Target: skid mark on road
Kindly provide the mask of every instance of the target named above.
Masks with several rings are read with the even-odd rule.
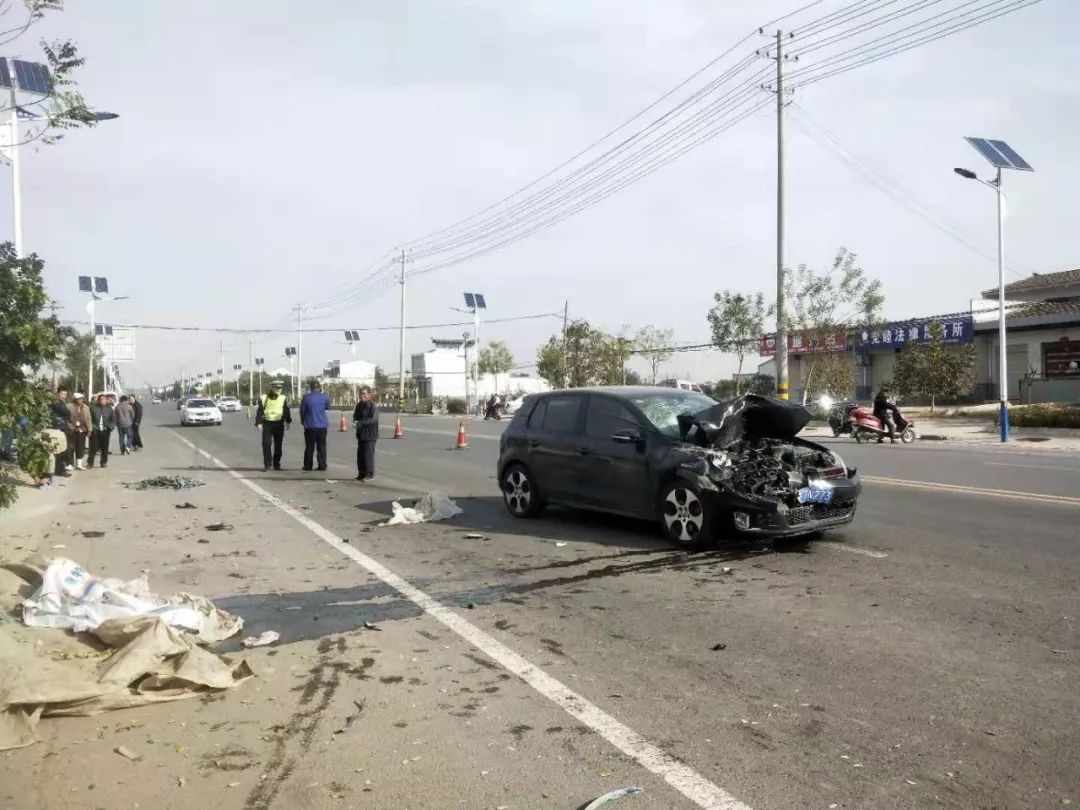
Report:
[[[509,671],[648,770],[662,778],[676,790],[703,810],[751,810],[746,805],[689,767],[676,760],[633,730],[585,699],[508,647],[466,620],[377,561],[343,541],[340,537],[250,480],[187,439],[173,432],[175,437],[236,479],[263,499],[294,519],[326,543],[364,568]]]
[[[863,476],[862,480],[866,482],[900,487],[976,495],[980,496],[1058,504],[1080,506],[1080,497],[1054,495],[1028,492],[976,487],[935,482],[914,481],[873,476]]]
[[[817,541],[813,545],[818,547],[822,547],[855,554],[877,559],[887,558],[889,556],[887,553],[830,541]]]

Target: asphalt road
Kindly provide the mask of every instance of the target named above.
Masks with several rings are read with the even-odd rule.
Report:
[[[356,483],[352,433],[330,433],[330,470],[325,474],[301,472],[302,430],[289,431],[284,472],[262,472],[258,433],[243,415],[227,414],[224,427],[178,428],[173,408],[149,408],[147,420],[166,427],[355,548],[359,567],[372,561],[447,607],[467,625],[453,630],[472,644],[478,673],[504,672],[509,665],[468,635],[474,627],[543,672],[521,699],[521,712],[574,712],[544,727],[523,719],[514,734],[544,752],[574,758],[617,754],[631,772],[650,761],[668,783],[652,787],[646,807],[1027,808],[1080,803],[1080,596],[1080,459],[1073,454],[936,444],[859,447],[849,440],[830,441],[865,478],[856,522],[819,542],[727,547],[691,554],[667,547],[647,524],[553,510],[537,521],[518,521],[505,514],[493,476],[503,423],[469,423],[469,449],[454,449],[457,421],[419,417],[406,419],[404,440],[380,440],[374,485]],[[390,580],[378,573],[382,583],[322,614],[318,628],[267,606],[280,603],[283,590],[235,597],[225,606],[245,615],[253,633],[272,623],[287,642],[358,626],[357,600],[377,597],[377,621],[406,620],[433,609],[384,585]],[[396,500],[409,501],[438,487],[456,500],[465,513],[447,523],[370,530]],[[193,449],[178,471],[225,479],[230,475]],[[285,594],[291,601],[326,600],[319,579]],[[297,544],[277,550],[283,565],[302,560],[312,549]],[[571,688],[589,709],[562,702],[559,685]],[[727,805],[693,779],[733,797]]]

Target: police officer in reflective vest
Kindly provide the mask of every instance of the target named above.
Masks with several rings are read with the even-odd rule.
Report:
[[[270,384],[270,392],[262,397],[258,406],[255,422],[256,428],[261,429],[264,471],[269,471],[272,461],[274,470],[281,470],[282,444],[285,430],[291,425],[291,413],[282,389],[282,381],[276,380]],[[273,443],[273,451],[271,455],[271,443]]]

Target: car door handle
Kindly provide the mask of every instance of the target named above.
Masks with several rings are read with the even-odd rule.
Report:
[[[587,455],[591,454],[591,448],[586,446],[578,446],[578,453],[581,455]]]
[[[533,440],[529,440],[529,444],[530,448],[536,448],[540,446],[541,442],[539,440],[531,439]]]

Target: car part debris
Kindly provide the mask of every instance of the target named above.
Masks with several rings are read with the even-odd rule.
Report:
[[[465,539],[484,539],[485,535],[478,533],[465,533]]]
[[[334,731],[335,735],[344,733],[350,730],[360,718],[364,708],[364,702],[354,700],[353,703],[357,710],[355,714],[347,716],[343,728]]]
[[[88,538],[100,538],[105,537],[106,532],[97,530],[87,530],[81,532],[82,536]]]
[[[712,651],[720,651],[725,650],[727,646],[726,643],[721,642],[714,644],[711,648]]]
[[[232,531],[234,527],[230,524],[222,522],[211,524],[206,526],[205,529],[209,531]]]
[[[139,490],[160,489],[186,490],[204,486],[205,482],[184,476],[158,476],[141,480],[133,483],[129,482],[124,483],[123,486]]]
[[[464,512],[461,508],[441,490],[436,490],[426,495],[411,508],[404,507],[398,502],[392,502],[393,515],[390,519],[379,525],[386,526],[431,522],[451,518]]]
[[[196,505],[189,502],[184,502],[175,506],[176,509],[186,510],[187,509],[197,509]]]
[[[143,758],[141,755],[134,752],[122,745],[115,747],[114,752],[132,761],[139,761]]]
[[[380,631],[383,629],[368,621],[364,621],[361,626],[365,629],[376,631]]]
[[[280,634],[275,631],[270,630],[262,632],[258,637],[247,637],[243,639],[242,643],[245,648],[251,648],[268,646],[273,644],[280,639]]]
[[[569,544],[565,541],[556,541],[555,544],[556,547],[564,547],[568,545]]]
[[[595,810],[608,803],[624,797],[635,797],[643,794],[643,789],[636,787],[628,787],[613,791],[597,798],[583,807],[582,810]]]

